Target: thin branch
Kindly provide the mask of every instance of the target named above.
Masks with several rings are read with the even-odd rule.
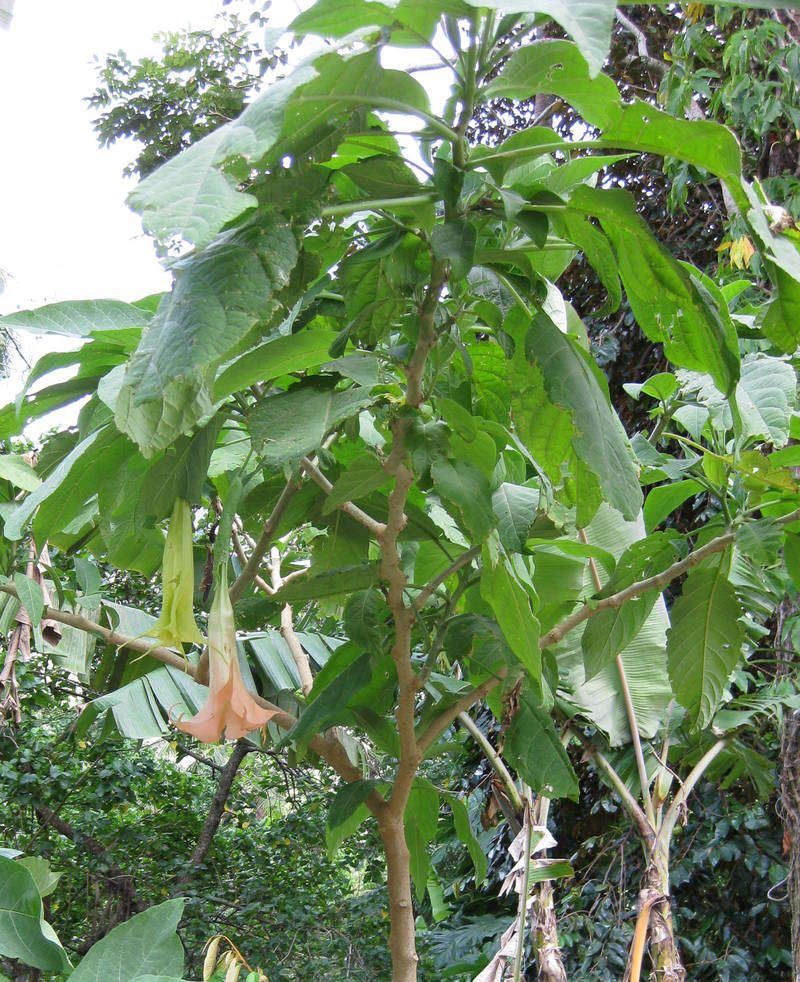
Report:
[[[668,65],[664,62],[650,54],[645,33],[619,9],[616,9],[616,20],[635,38],[639,58],[661,79],[668,70]]]
[[[173,894],[180,891],[183,886],[190,881],[196,869],[205,859],[222,819],[235,777],[241,764],[248,753],[257,749],[245,740],[239,740],[235,745],[228,760],[222,769],[208,813],[189,861],[176,880],[173,889]]]
[[[115,632],[82,616],[55,608],[46,607],[43,615],[56,621],[103,638],[108,644],[146,654],[185,673],[197,681],[200,673],[197,666],[192,665],[186,658],[163,646],[150,644],[145,638],[132,638]],[[309,743],[310,748],[329,763],[346,782],[351,783],[363,779],[362,769],[353,764],[341,742],[329,732],[324,735],[316,735]],[[296,724],[297,719],[289,713],[257,694],[252,694],[256,703],[273,713],[270,722],[288,731]],[[372,792],[365,801],[373,814],[379,814],[387,805],[379,792]],[[18,599],[16,588],[10,584],[0,584],[0,590]]]
[[[338,509],[366,528],[376,539],[380,540],[386,528],[385,524],[376,520],[350,501],[345,501],[338,505]],[[301,467],[311,479],[323,490],[326,495],[330,495],[333,486],[316,465],[308,458],[304,457],[301,462]]]
[[[464,726],[477,742],[486,757],[500,778],[516,811],[521,813],[524,803],[511,775],[501,757],[478,726],[466,712],[460,712],[457,717],[458,721]]]
[[[587,754],[599,767],[604,773],[620,797],[625,808],[636,825],[643,840],[648,843],[653,843],[656,834],[655,830],[642,809],[617,772],[601,752],[595,747],[587,742],[581,741]]]
[[[238,533],[235,527],[231,527],[231,535],[235,553],[243,569],[247,564],[247,557],[242,546]],[[253,576],[253,582],[256,587],[268,596],[272,595],[274,591],[259,574]]]
[[[291,605],[287,603],[282,606],[280,618],[280,631],[283,638],[289,648],[297,668],[303,694],[308,697],[313,685],[313,677],[308,656],[301,644],[294,630],[293,613]],[[271,563],[270,567],[273,591],[277,592],[283,584],[281,573],[281,560],[280,553],[277,547],[272,547],[270,554]]]
[[[268,549],[285,510],[299,488],[299,483],[292,477],[287,483],[284,488],[263,528],[262,533],[242,571],[230,588],[229,593],[233,605],[240,599],[247,587],[253,580]]]
[[[436,591],[440,585],[479,555],[481,551],[481,546],[476,546],[463,553],[443,571],[434,578],[423,588],[415,599],[413,605],[415,610],[419,611]]]
[[[618,609],[626,602],[652,590],[661,592],[671,582],[697,565],[709,556],[723,551],[735,541],[735,531],[732,530],[713,539],[661,573],[635,583],[623,590],[608,597],[591,600],[583,605],[540,638],[540,648],[544,649],[558,642],[571,630],[601,610],[608,609]],[[776,524],[784,525],[800,520],[800,508],[776,520]]]
[[[667,847],[679,815],[693,789],[710,765],[730,742],[726,737],[713,744],[692,769],[680,788],[676,793],[664,816],[659,833],[662,844]]]

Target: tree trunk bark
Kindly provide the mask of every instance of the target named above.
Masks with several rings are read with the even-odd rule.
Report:
[[[533,909],[533,917],[534,943],[537,954],[538,978],[541,982],[568,982],[559,941],[554,903],[554,890],[553,881],[542,881],[536,889],[536,897]],[[534,815],[535,825],[546,827],[550,808],[550,800],[541,794],[537,800]],[[541,856],[546,856],[548,851],[544,850]]]
[[[190,880],[194,871],[205,859],[220,824],[236,773],[245,757],[253,748],[244,741],[239,741],[235,745],[228,761],[222,769],[216,790],[208,813],[189,863],[176,881],[173,893]]]
[[[411,890],[410,857],[405,838],[403,819],[390,815],[379,820],[379,829],[386,857],[390,921],[390,948],[393,970],[393,982],[416,982],[418,961],[415,942],[415,925]]]
[[[792,978],[795,982],[800,982],[800,713],[786,710],[784,717],[781,738],[781,772],[780,779],[781,801],[781,817],[784,829],[783,838],[784,853],[788,856],[787,892],[791,909],[791,943],[793,967]],[[777,612],[776,643],[779,677],[790,677],[796,673],[796,656],[789,632],[783,631],[786,620],[798,613],[798,602],[794,599],[786,598],[780,605]]]
[[[536,920],[535,941],[538,963],[538,979],[542,982],[567,982],[567,976],[563,962],[557,930],[552,881],[544,881],[538,885],[534,914]]]
[[[669,879],[669,860],[667,855],[657,853],[650,858],[644,875],[639,897],[639,910],[646,904],[651,905],[649,928],[650,956],[652,967],[652,977],[655,982],[684,982],[686,975],[675,940],[674,927],[672,918]]]

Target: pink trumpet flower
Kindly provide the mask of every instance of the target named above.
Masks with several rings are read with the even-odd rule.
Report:
[[[245,686],[239,667],[233,610],[228,593],[226,564],[220,564],[217,571],[217,585],[209,617],[208,632],[209,672],[209,693],[205,704],[193,718],[187,721],[175,720],[175,725],[201,742],[210,743],[219,741],[224,729],[227,739],[234,740],[264,726],[275,713],[259,706]]]

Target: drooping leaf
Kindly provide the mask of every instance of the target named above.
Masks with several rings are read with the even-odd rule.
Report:
[[[42,481],[34,470],[25,461],[21,455],[15,454],[2,454],[0,458],[0,478],[10,481],[16,487],[28,491],[35,491]]]
[[[608,665],[631,643],[649,616],[659,596],[654,589],[628,601],[616,609],[604,609],[594,614],[587,623],[581,640],[586,680],[591,680]],[[679,541],[675,533],[656,533],[646,538],[633,543],[620,558],[612,576],[598,596],[604,597],[617,593],[642,580],[661,572],[679,558],[677,546]]]
[[[508,551],[519,552],[523,549],[530,530],[538,513],[540,501],[539,489],[505,482],[492,494],[492,506],[497,519],[497,527],[501,542]]]
[[[443,458],[436,459],[431,468],[431,474],[436,489],[443,498],[453,503],[458,509],[463,519],[464,525],[468,528],[476,542],[483,541],[498,521],[492,509],[489,481],[485,474],[472,464],[462,460],[450,461]]]
[[[259,317],[265,313],[271,296],[287,284],[298,255],[295,238],[288,225],[265,212],[256,222],[221,235],[206,249],[174,264],[175,282],[172,292],[165,296],[126,369],[123,388],[129,390],[134,408],[153,403],[160,405],[188,389],[178,405],[195,405],[197,400],[196,388],[205,393],[210,404],[213,370],[226,353],[244,337]],[[152,440],[143,444],[137,440],[145,453],[152,450]],[[117,410],[118,425],[123,421]],[[127,430],[136,438],[130,425]]]
[[[662,521],[689,498],[701,493],[705,490],[704,486],[693,478],[673,483],[661,485],[651,489],[648,493],[643,510],[644,519],[646,527],[649,533],[656,528]]]
[[[85,501],[96,493],[105,481],[114,479],[116,469],[133,451],[133,446],[111,427],[106,426],[93,432],[75,446],[51,472],[38,488],[5,512],[4,534],[6,538],[13,540],[21,538],[26,525],[34,514],[37,537],[40,541],[46,541],[52,532],[61,530],[65,524],[77,515]]]
[[[742,629],[738,619],[742,613],[735,591],[725,574],[725,559],[708,568],[699,568],[691,572],[684,583],[681,595],[673,606],[671,613],[672,624],[667,637],[667,651],[669,671],[675,697],[687,709],[691,723],[696,728],[704,728],[712,718],[721,701],[728,678],[742,656]]]
[[[491,607],[511,650],[537,684],[541,679],[542,667],[539,645],[539,623],[532,610],[528,593],[519,583],[502,557],[493,568],[485,550],[480,586],[481,595]]]
[[[568,797],[577,801],[579,792],[577,778],[550,715],[535,705],[529,693],[524,690],[519,707],[507,732],[504,749],[506,759],[533,790],[550,798]]]
[[[257,199],[251,194],[238,190],[234,175],[224,170],[225,162],[236,155],[254,163],[272,147],[283,129],[286,102],[297,88],[314,77],[314,69],[308,64],[299,66],[287,78],[268,83],[262,95],[253,100],[239,117],[213,131],[150,174],[129,196],[128,204],[142,215],[144,227],[162,242],[179,237],[201,249],[208,244],[221,228],[244,211],[257,205]]]
[[[453,277],[460,279],[464,278],[473,265],[477,235],[475,227],[468,222],[460,220],[455,220],[444,224],[437,224],[431,234],[431,242],[434,254],[441,262],[449,262]]]
[[[312,700],[300,714],[297,722],[284,738],[284,742],[294,741],[300,745],[306,744],[314,734],[327,728],[346,714],[347,703],[371,680],[370,655],[363,654],[346,667],[315,696],[313,688],[310,695]]]
[[[586,213],[597,217],[604,231],[614,245],[621,277],[637,322],[650,339],[664,344],[665,353],[672,364],[710,374],[721,393],[731,394],[739,378],[739,350],[735,330],[725,310],[724,317],[699,279],[690,275],[653,236],[644,220],[637,213],[633,196],[622,190],[599,190],[582,185],[572,193],[571,203]]]
[[[340,476],[333,486],[323,505],[323,514],[328,514],[340,505],[349,500],[356,500],[380,488],[389,480],[379,460],[374,456],[368,453],[363,453],[350,463],[348,467]]]
[[[42,898],[49,896],[56,888],[63,873],[53,871],[48,861],[40,856],[27,856],[17,860],[19,864],[25,867],[30,873]]]
[[[475,879],[476,885],[480,885],[485,879],[488,871],[488,860],[470,824],[467,806],[463,800],[456,795],[452,794],[445,797],[451,809],[456,833],[459,838],[467,847],[475,870]]]
[[[642,498],[630,445],[621,423],[611,407],[606,380],[590,356],[560,331],[544,313],[538,313],[526,338],[526,354],[540,369],[551,400],[571,412],[575,430],[572,442],[577,454],[597,476],[609,503],[629,519],[636,518],[641,508]]]
[[[329,856],[333,856],[341,843],[356,831],[369,814],[365,801],[372,791],[378,788],[382,782],[375,780],[361,780],[340,786],[329,807],[326,828],[326,842]]]
[[[515,52],[489,87],[487,93],[489,97],[526,99],[542,92],[562,98],[573,106],[586,121],[602,130],[604,138],[618,148],[675,157],[712,172],[726,183],[739,208],[746,214],[749,204],[741,179],[741,155],[735,136],[725,127],[712,121],[679,119],[639,99],[623,104],[614,82],[606,76],[597,74],[600,64],[591,73],[586,52],[567,41],[545,39],[526,45]],[[578,12],[581,8],[569,5]]]

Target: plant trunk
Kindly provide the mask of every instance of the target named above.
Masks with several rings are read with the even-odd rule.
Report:
[[[542,982],[568,982],[559,942],[554,904],[553,881],[544,881],[539,884],[534,908],[535,926],[535,944],[538,962],[538,979]]]
[[[379,829],[386,857],[390,921],[390,948],[393,970],[393,982],[416,982],[418,959],[415,943],[415,925],[411,890],[410,857],[406,842],[402,817],[388,816],[379,821]]]
[[[533,917],[532,926],[534,933],[534,945],[537,953],[538,975],[539,982],[568,982],[559,941],[554,903],[554,885],[552,880],[544,880],[536,887],[536,897],[532,913]],[[539,796],[534,813],[534,821],[537,826],[547,826],[550,804],[550,800],[544,796]],[[548,851],[544,850],[541,855],[546,856]]]
[[[669,884],[669,860],[667,851],[657,847],[655,853],[650,856],[643,880],[638,902],[638,909],[642,910],[645,905],[650,906],[649,929],[650,956],[653,982],[684,982],[686,975],[675,940]]]
[[[800,982],[800,713],[786,710],[784,717],[781,738],[781,786],[780,812],[783,825],[783,848],[788,860],[787,893],[790,902],[791,918],[792,980]],[[796,672],[796,656],[789,631],[784,631],[786,620],[798,614],[798,600],[786,598],[778,608],[776,631],[779,675],[783,677],[792,677]]]

